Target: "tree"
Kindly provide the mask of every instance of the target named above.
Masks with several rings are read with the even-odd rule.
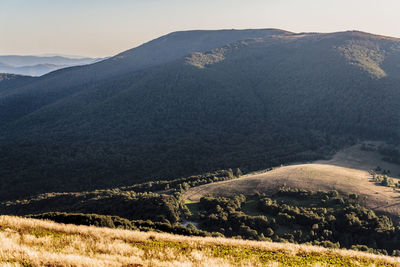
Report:
[[[236,168],[234,171],[234,175],[237,177],[239,177],[243,175],[242,170],[241,172],[240,168]]]

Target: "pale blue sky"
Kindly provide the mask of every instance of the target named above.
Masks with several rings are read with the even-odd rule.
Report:
[[[51,53],[70,54],[101,57],[118,53],[170,32],[179,30],[202,29],[212,29],[277,28],[297,32],[329,32],[355,29],[389,36],[400,37],[400,0],[200,0],[59,0],[0,0],[0,55],[9,54],[36,54]]]

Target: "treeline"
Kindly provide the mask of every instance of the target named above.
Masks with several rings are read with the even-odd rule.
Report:
[[[154,222],[150,220],[130,220],[116,216],[112,216],[93,214],[72,213],[56,212],[50,212],[52,213],[47,213],[31,215],[27,215],[26,217],[49,220],[54,221],[59,223],[92,226],[124,229],[131,230],[165,232],[182,235],[195,236],[222,236],[217,233],[211,233],[197,229],[190,224],[186,227],[178,224],[171,224],[167,222]]]
[[[142,193],[138,193],[131,191],[116,191],[116,192],[79,194],[79,195],[70,194],[50,196],[41,196],[41,199],[29,200],[25,202],[2,203],[1,208],[3,214],[17,215],[36,214],[47,212],[53,212],[84,213],[89,214],[91,213],[103,215],[113,215],[133,220],[147,219],[158,222],[177,222],[184,213],[186,209],[180,199],[172,195],[160,194],[148,192]]]
[[[137,192],[151,192],[164,191],[170,193],[181,193],[192,187],[215,182],[224,181],[239,177],[244,173],[238,168],[233,169],[235,170],[230,169],[226,170],[222,170],[210,173],[206,173],[201,175],[192,176],[185,178],[180,178],[172,180],[162,181],[155,181],[147,182],[126,187],[121,187],[120,190],[131,190]]]
[[[215,182],[228,180],[236,178],[241,175],[241,170],[237,168],[235,169],[222,170],[211,173],[181,178],[169,181],[148,182],[131,186],[105,190],[99,190],[87,192],[55,193],[46,193],[29,199],[1,202],[0,207],[1,214],[23,215],[30,214],[37,214],[49,212],[60,212],[111,215],[117,216],[131,220],[150,220],[156,222],[161,222],[176,223],[189,212],[181,198],[181,194],[190,187]]]

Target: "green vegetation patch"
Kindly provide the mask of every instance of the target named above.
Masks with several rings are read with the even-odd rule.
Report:
[[[188,209],[189,209],[190,213],[193,217],[198,217],[199,213],[199,202],[195,202],[187,201],[185,204]]]
[[[30,231],[30,234],[34,235],[37,238],[45,237],[50,236],[53,238],[60,238],[66,235],[65,233],[57,232],[44,229],[40,228],[35,228]]]
[[[383,263],[372,260],[357,258],[340,256],[332,252],[320,253],[311,252],[309,253],[303,252],[296,254],[291,254],[287,252],[279,250],[267,250],[245,247],[241,247],[221,245],[207,245],[191,244],[179,242],[151,240],[144,242],[134,242],[132,245],[141,249],[144,251],[145,255],[151,255],[158,252],[171,249],[177,254],[181,254],[189,256],[195,250],[200,250],[214,257],[228,259],[237,264],[244,262],[249,262],[263,264],[267,264],[273,262],[277,262],[283,266],[309,266],[315,264],[327,264],[330,266],[369,266],[372,264],[379,264],[379,266],[393,266],[388,264]]]
[[[397,255],[398,245],[400,238],[400,226],[396,224],[387,216],[375,214],[372,210],[365,208],[359,204],[358,194],[341,194],[336,191],[312,191],[287,188],[281,188],[277,193],[271,196],[260,194],[249,196],[238,195],[232,198],[218,197],[204,197],[199,200],[199,219],[201,229],[211,232],[217,232],[229,237],[267,241],[298,243],[304,243],[322,246],[329,248],[344,248],[386,255]]]

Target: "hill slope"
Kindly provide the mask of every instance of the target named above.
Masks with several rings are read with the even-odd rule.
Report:
[[[11,107],[6,103],[0,106],[0,113],[7,112],[9,116],[0,118],[0,123],[8,122],[34,111],[45,105],[50,104],[63,98],[99,84],[104,86],[102,83],[106,80],[112,80],[112,84],[124,85],[121,81],[123,75],[130,74],[127,76],[131,77],[132,73],[152,67],[170,62],[193,52],[203,52],[240,40],[251,38],[260,38],[271,35],[280,34],[285,34],[288,32],[271,29],[264,29],[262,30],[235,30],[175,32],[151,41],[140,46],[121,53],[108,59],[90,65],[68,68],[53,72],[40,78],[28,86],[20,88],[12,93],[6,96]],[[125,89],[126,85],[119,90]],[[117,79],[118,83],[112,79]],[[15,108],[10,112],[10,108]]]
[[[3,93],[5,92],[1,90],[5,90],[6,88],[23,86],[24,85],[32,82],[36,79],[35,78],[27,76],[13,74],[5,73],[0,73],[0,90]]]
[[[246,175],[238,179],[207,184],[190,188],[183,196],[190,201],[199,201],[200,198],[207,195],[218,196],[234,196],[239,194],[250,195],[257,193],[265,193],[268,195],[274,195],[280,188],[285,187],[316,191],[320,190],[325,191],[335,190],[348,194],[359,194],[362,205],[377,212],[382,212],[400,219],[400,204],[398,200],[400,192],[389,187],[378,185],[372,180],[372,176],[369,172],[379,165],[389,170],[397,170],[400,165],[390,163],[382,161],[377,152],[362,151],[359,144],[351,147],[344,149],[335,154],[330,160],[320,160],[313,163],[305,164],[298,164],[274,168],[273,170],[257,172]],[[399,181],[395,178],[395,182]]]
[[[257,193],[266,193],[269,195],[276,193],[281,187],[286,186],[290,188],[294,188],[318,191],[319,190],[327,191],[334,190],[347,193],[353,193],[359,195],[364,205],[369,208],[378,211],[384,212],[400,218],[399,192],[394,192],[392,188],[375,185],[371,180],[371,176],[368,172],[347,168],[324,164],[303,164],[281,167],[268,172],[253,175],[249,175],[239,179],[204,185],[191,188],[185,193],[185,197],[192,201],[198,201],[201,197],[206,195],[221,196],[232,196],[240,194],[251,195]]]
[[[276,265],[280,266],[321,265],[329,264],[331,266],[367,266],[371,265],[388,266],[399,266],[400,260],[396,257],[380,256],[354,251],[326,249],[319,247],[278,243],[248,241],[218,238],[183,237],[174,235],[92,227],[67,225],[37,220],[0,216],[0,236],[2,241],[0,245],[0,264],[40,266],[46,265],[73,266],[119,266],[123,265],[148,266],[241,266]]]
[[[168,35],[119,56],[87,67],[70,69],[47,75],[31,84],[0,96],[0,112],[8,115],[1,118],[0,163],[3,198],[11,198],[21,194],[19,187],[28,188],[24,195],[50,191],[67,191],[126,185],[140,181],[175,177],[212,170],[239,167],[249,171],[292,161],[321,158],[332,150],[361,138],[381,139],[397,141],[399,132],[400,69],[397,63],[400,56],[400,40],[357,32],[325,34],[293,34],[277,31],[261,31],[185,32]],[[231,41],[240,33],[262,37],[239,41],[205,52],[197,52],[184,56],[193,50],[210,48],[207,44],[220,45],[224,41]],[[170,50],[174,57],[158,58],[155,64],[138,59],[154,52],[153,46],[167,55]],[[185,43],[184,50],[178,43]]]
[[[346,148],[339,151],[328,160],[322,160],[314,162],[315,163],[326,164],[348,168],[369,172],[376,169],[379,166],[382,170],[386,170],[391,172],[387,175],[393,178],[400,178],[400,164],[394,163],[384,159],[385,158],[383,154],[379,152],[379,147],[384,145],[384,143],[378,142],[365,142],[367,143],[351,146]],[[363,148],[364,144],[370,144],[374,149],[367,150]]]

